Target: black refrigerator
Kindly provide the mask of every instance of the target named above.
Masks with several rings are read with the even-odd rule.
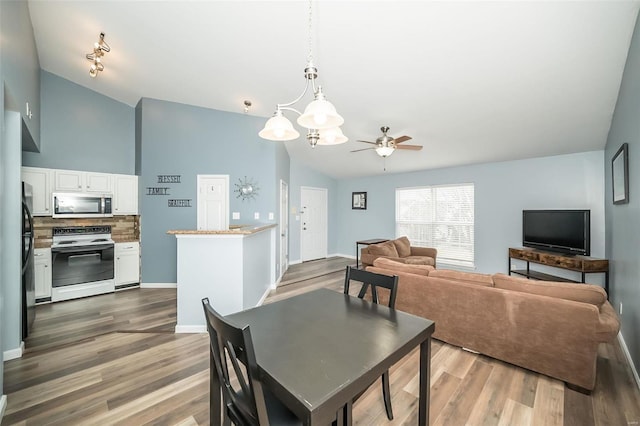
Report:
[[[33,190],[30,184],[22,182],[22,253],[21,257],[22,261],[22,339],[24,340],[28,335],[35,319],[35,286],[34,263],[34,246],[33,223],[32,211],[33,207]]]

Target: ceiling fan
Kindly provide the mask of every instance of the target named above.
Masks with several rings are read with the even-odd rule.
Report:
[[[366,150],[375,149],[378,155],[384,158],[390,156],[396,149],[409,150],[420,150],[424,147],[420,145],[399,145],[402,143],[412,139],[410,136],[401,136],[396,138],[386,135],[390,128],[384,125],[381,129],[383,135],[377,138],[375,142],[357,140],[357,142],[365,143],[375,145],[374,147],[365,148],[351,151],[352,152],[357,152]]]

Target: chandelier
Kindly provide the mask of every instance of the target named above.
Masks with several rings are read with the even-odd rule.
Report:
[[[302,94],[292,101],[287,103],[277,104],[275,113],[266,123],[264,128],[259,132],[259,136],[265,139],[276,141],[289,141],[297,138],[301,135],[293,126],[290,120],[285,117],[283,111],[291,111],[298,114],[297,123],[308,130],[306,137],[312,147],[319,145],[335,145],[349,141],[339,127],[344,123],[344,119],[337,113],[336,109],[326,98],[320,85],[316,85],[317,69],[314,64],[311,46],[312,22],[312,2],[309,0],[308,17],[308,53],[307,64],[304,70],[304,74],[306,81]],[[314,100],[307,105],[303,113],[291,107],[305,96],[311,84],[314,96]]]
[[[94,48],[92,53],[86,54],[86,59],[92,62],[89,71],[90,77],[95,78],[98,74],[98,72],[104,71],[104,66],[102,63],[102,58],[104,55],[104,53],[110,52],[110,47],[104,40],[105,33],[100,33],[99,37],[99,41],[94,44]]]

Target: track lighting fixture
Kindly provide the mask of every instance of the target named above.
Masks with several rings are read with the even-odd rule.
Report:
[[[86,54],[86,59],[92,62],[89,71],[90,77],[95,78],[98,74],[98,72],[104,71],[104,66],[102,62],[102,58],[104,55],[104,53],[110,52],[111,48],[104,40],[105,34],[101,32],[99,36],[99,41],[94,44],[94,48],[92,53]]]

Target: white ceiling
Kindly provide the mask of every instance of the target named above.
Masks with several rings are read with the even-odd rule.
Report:
[[[342,130],[351,140],[343,145],[311,149],[304,137],[285,144],[291,157],[335,178],[383,174],[383,160],[372,151],[353,153],[348,151],[367,147],[356,139],[376,140],[381,125],[388,125],[392,136],[410,135],[424,150],[396,152],[385,161],[388,173],[597,150],[605,144],[640,3],[636,1],[438,1],[319,1],[313,3],[313,55],[325,94],[346,120]],[[302,92],[308,48],[308,3],[303,1],[59,1],[28,0],[41,68],[134,107],[141,96],[242,113],[244,99],[252,101],[251,115],[270,117],[276,104],[291,101]],[[93,80],[88,75],[89,62],[84,59],[102,30],[112,50],[104,59],[106,70]],[[308,93],[298,110],[312,99]]]

